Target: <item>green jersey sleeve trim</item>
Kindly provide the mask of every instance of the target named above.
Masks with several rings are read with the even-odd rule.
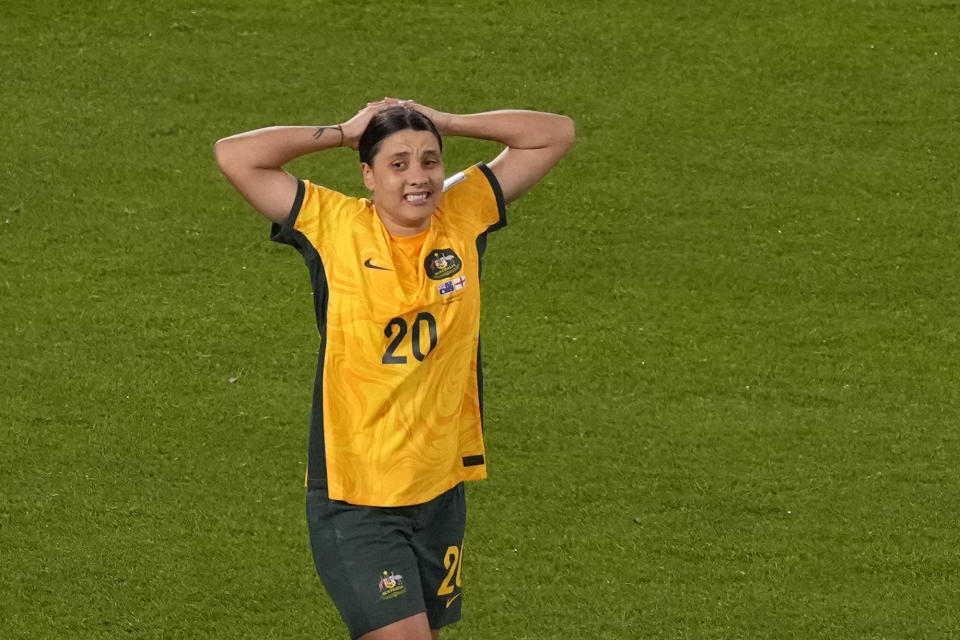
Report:
[[[507,225],[506,204],[502,189],[496,177],[490,168],[484,162],[478,162],[477,166],[488,180],[495,195],[498,211],[498,221],[486,229],[484,233],[493,232]]]
[[[290,212],[287,218],[282,224],[272,223],[270,235],[270,240],[298,247],[297,236],[302,234],[295,234],[293,229],[304,200],[305,192],[305,185],[303,180],[297,179],[297,192]]]

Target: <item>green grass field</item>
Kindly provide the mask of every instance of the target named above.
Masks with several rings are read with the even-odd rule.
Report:
[[[565,112],[579,125],[577,147],[535,190],[510,207],[510,227],[491,237],[485,264],[484,348],[490,480],[470,485],[464,620],[441,636],[454,639],[960,638],[960,484],[958,181],[960,174],[960,1],[944,0],[434,2],[168,1],[159,3],[7,0],[0,9],[0,639],[176,638],[323,639],[348,637],[313,571],[302,508],[307,422],[317,344],[307,272],[295,251],[267,242],[268,225],[225,183],[212,160],[212,143],[225,135],[270,124],[328,124],[346,119],[367,101],[391,94],[459,113],[511,107]],[[337,150],[295,161],[293,172],[351,193],[364,194],[355,153]],[[496,145],[451,138],[445,160],[450,173],[497,154]]]

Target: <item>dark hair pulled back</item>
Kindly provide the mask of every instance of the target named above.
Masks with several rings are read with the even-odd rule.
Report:
[[[381,111],[373,116],[360,138],[358,144],[358,149],[361,162],[365,163],[371,166],[383,139],[396,132],[407,129],[431,132],[437,139],[441,152],[443,147],[441,135],[432,121],[427,116],[412,108],[405,106],[392,106]]]

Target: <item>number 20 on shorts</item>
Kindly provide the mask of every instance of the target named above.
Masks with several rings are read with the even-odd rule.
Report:
[[[446,578],[442,581],[437,593],[438,596],[444,596],[449,595],[454,592],[455,587],[461,587],[462,549],[455,546],[449,546],[444,555],[444,566],[447,571]]]

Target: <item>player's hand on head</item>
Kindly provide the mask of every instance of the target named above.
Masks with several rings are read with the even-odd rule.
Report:
[[[370,102],[350,119],[342,124],[343,138],[342,145],[357,150],[360,138],[373,116],[380,111],[391,106],[406,106],[416,110],[430,118],[439,131],[443,135],[451,115],[420,104],[413,100],[384,97],[381,101]]]
[[[412,108],[426,116],[432,121],[442,135],[444,136],[448,121],[452,114],[443,112],[421,104],[413,100],[398,100],[398,104]]]
[[[341,126],[343,133],[343,140],[342,145],[357,151],[360,138],[372,118],[377,113],[390,105],[385,100],[370,102],[363,108],[358,111],[353,117],[343,123]]]

